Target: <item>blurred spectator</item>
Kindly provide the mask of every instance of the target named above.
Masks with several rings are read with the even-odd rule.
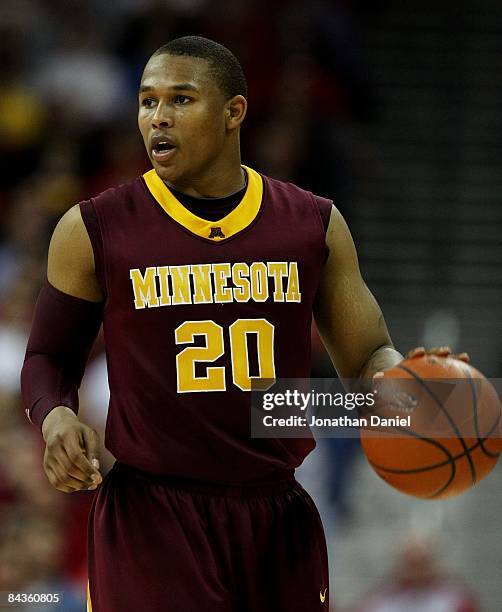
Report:
[[[83,127],[116,119],[117,112],[122,113],[126,104],[132,102],[126,93],[126,83],[124,66],[107,48],[103,29],[97,28],[89,10],[85,10],[85,5],[76,4],[72,8],[71,13],[63,13],[67,18],[64,29],[59,31],[59,45],[50,52],[38,69],[34,79],[35,84],[46,105],[57,120],[62,121],[74,133],[81,133]]]
[[[448,575],[442,568],[438,556],[437,543],[434,539],[412,534],[408,541],[403,543],[397,557],[394,568],[375,590],[366,595],[360,603],[353,608],[355,612],[481,612],[472,593],[461,581]]]
[[[36,606],[37,612],[48,612],[63,609],[67,612],[82,612],[82,586],[72,584],[64,580],[61,575],[63,535],[59,526],[57,517],[38,515],[32,508],[28,509],[14,506],[9,515],[5,516],[0,531],[0,591],[13,591],[17,590],[30,593],[59,593],[63,599],[63,607],[41,603]],[[34,608],[27,606],[26,610]]]
[[[25,23],[7,12],[4,5],[0,11],[0,62],[2,66],[2,81],[0,87],[0,161],[2,170],[0,174],[0,223],[3,216],[3,210],[6,204],[4,190],[11,188],[28,173],[35,169],[46,126],[46,111],[40,98],[29,82],[27,66],[31,53],[29,34],[29,27],[34,24],[28,18]]]

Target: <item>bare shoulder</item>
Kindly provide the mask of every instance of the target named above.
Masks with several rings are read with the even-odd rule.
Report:
[[[358,263],[356,249],[350,230],[343,216],[336,206],[332,205],[329,224],[326,233],[326,243],[329,249],[329,263],[334,262],[339,267],[342,262],[346,264],[347,268],[351,268],[355,271],[358,271]]]
[[[104,297],[96,277],[94,263],[94,256],[91,242],[82,218],[79,205],[77,204],[68,210],[59,221],[53,233],[49,247],[47,276],[50,283],[62,292],[84,299],[97,302],[103,301]]]

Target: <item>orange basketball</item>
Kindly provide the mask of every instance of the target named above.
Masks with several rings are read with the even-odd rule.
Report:
[[[379,476],[399,491],[416,497],[436,499],[455,496],[470,488],[485,477],[494,467],[502,450],[502,421],[500,400],[494,387],[477,369],[455,358],[427,355],[406,360],[384,373],[384,377],[377,382],[377,402],[372,414],[377,415],[371,419],[382,424],[360,428],[362,445],[370,464]],[[404,420],[408,419],[408,426],[390,425],[398,414]]]

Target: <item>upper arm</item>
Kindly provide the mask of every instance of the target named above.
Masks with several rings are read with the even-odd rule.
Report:
[[[64,214],[55,228],[49,247],[47,276],[50,283],[59,290],[73,296],[95,302],[103,302],[104,296],[95,273],[94,256],[90,239],[81,216],[79,205],[75,205]]]
[[[330,253],[323,270],[314,307],[314,316],[321,336],[339,375],[344,378],[357,378],[369,357],[375,350],[384,345],[392,345],[380,308],[361,276],[355,246],[346,223],[339,211],[333,206],[326,236],[326,240]]]

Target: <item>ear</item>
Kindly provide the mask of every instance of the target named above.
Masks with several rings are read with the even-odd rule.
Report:
[[[237,95],[227,101],[225,105],[225,116],[226,126],[228,130],[233,130],[240,126],[244,119],[247,111],[247,100],[241,95]]]

